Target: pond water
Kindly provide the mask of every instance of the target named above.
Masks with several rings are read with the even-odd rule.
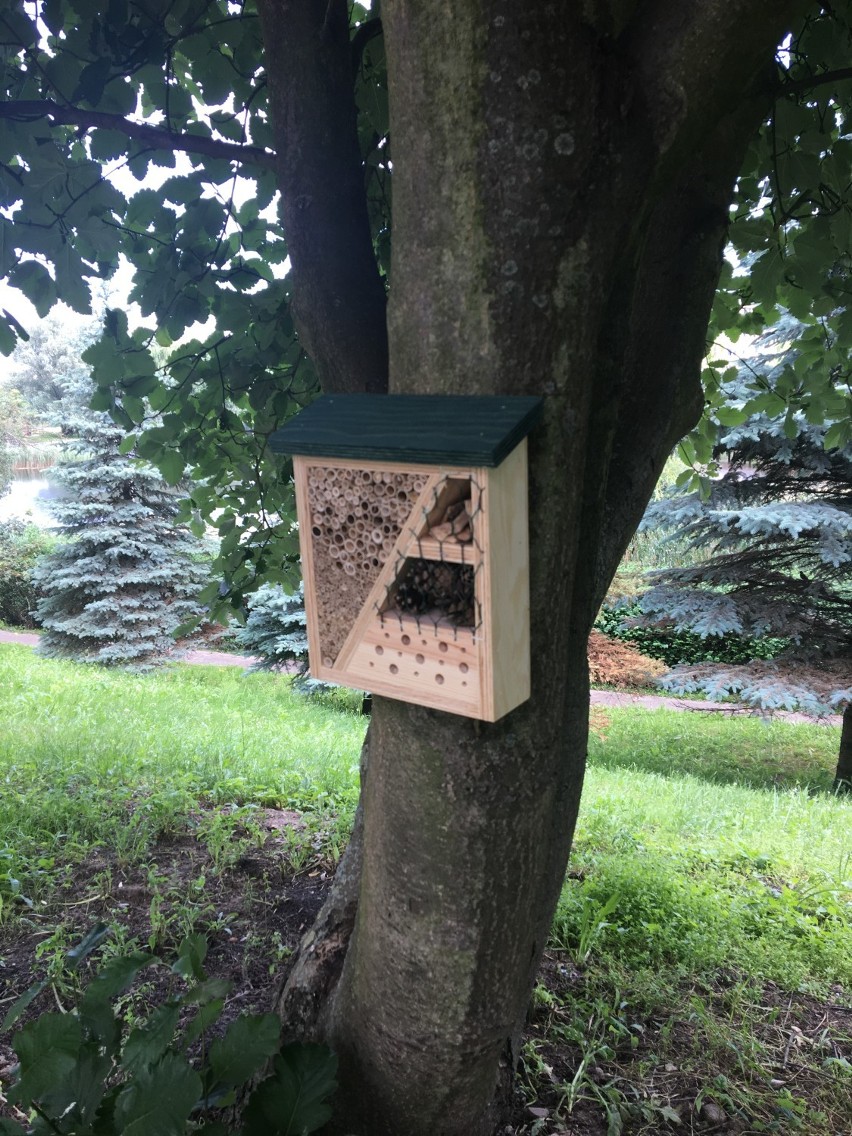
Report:
[[[60,496],[61,490],[50,482],[43,471],[26,472],[17,470],[8,492],[0,497],[0,521],[14,517],[31,522],[42,528],[50,527],[56,523],[47,506],[47,502]]]

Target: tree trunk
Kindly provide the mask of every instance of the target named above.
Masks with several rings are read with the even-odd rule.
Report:
[[[590,3],[578,6],[447,0],[437,6],[384,0],[394,175],[393,285],[388,313],[392,392],[545,395],[546,418],[530,439],[532,698],[497,724],[480,723],[386,699],[375,698],[356,840],[341,881],[279,1001],[285,1024],[295,1010],[298,1033],[327,1038],[341,1059],[338,1131],[366,1136],[475,1136],[491,1132],[499,1113],[498,1085],[513,1069],[529,996],[562,883],[580,799],[586,751],[588,704],[586,638],[600,602],[673,443],[696,421],[701,409],[699,370],[735,177],[747,144],[767,109],[773,50],[795,5],[769,0],[658,0],[650,5]]]
[[[834,790],[839,793],[852,793],[852,702],[844,708],[842,723],[838,762],[835,775]]]
[[[291,314],[304,348],[312,358],[325,392],[356,391],[382,393],[387,390],[387,342],[384,287],[373,254],[357,131],[347,0],[258,0],[266,52],[271,111],[275,133],[282,216],[292,268]]]

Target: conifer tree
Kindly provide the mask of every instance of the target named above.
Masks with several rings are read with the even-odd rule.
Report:
[[[92,382],[79,372],[64,377],[65,395],[60,401],[63,431],[73,436],[52,476],[65,489],[62,497],[50,504],[64,540],[38,564],[33,576],[42,596],[35,611],[45,630],[38,649],[44,654],[97,663],[148,666],[166,657],[174,646],[173,633],[183,623],[201,613],[196,597],[205,575],[192,556],[200,546],[188,530],[175,524],[179,500],[154,467],[119,451],[124,432],[105,412],[91,410],[87,404]]]
[[[772,413],[776,388],[787,379],[796,362],[796,321],[788,317],[757,340],[758,353],[728,380],[729,420],[737,418],[746,385],[753,390],[756,380],[766,388],[766,408],[720,429],[714,456],[724,470],[705,501],[697,494],[673,494],[650,504],[642,527],[667,530],[703,557],[697,565],[652,573],[653,584],[640,600],[645,621],[662,621],[709,637],[734,632],[756,639],[768,635],[786,638],[788,646],[776,659],[739,665],[703,664],[676,668],[663,684],[680,693],[701,690],[715,697],[730,692],[760,710],[798,709],[818,717],[845,708],[836,783],[839,788],[852,785],[852,445],[831,421],[811,422],[804,411]]]

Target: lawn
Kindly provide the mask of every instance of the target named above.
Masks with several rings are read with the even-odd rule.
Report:
[[[543,1136],[561,1133],[760,1132],[847,1133],[852,1084],[852,802],[829,795],[839,731],[832,728],[618,708],[597,715],[574,854],[533,1003],[525,1044],[515,1133]],[[144,947],[170,958],[188,932],[203,932],[211,945],[207,969],[231,980],[233,1012],[266,1004],[274,979],[320,904],[343,846],[357,795],[358,757],[366,722],[355,698],[343,693],[311,700],[292,693],[285,678],[186,665],[139,677],[43,660],[24,647],[0,646],[0,779],[0,1003],[5,1008],[36,977],[50,977],[53,1000],[40,1010],[74,1002],[77,978],[68,972],[65,952],[97,920],[112,928],[101,956]],[[124,1011],[131,1018],[163,993],[151,980]],[[0,1041],[0,1116],[12,1056],[4,1037]]]

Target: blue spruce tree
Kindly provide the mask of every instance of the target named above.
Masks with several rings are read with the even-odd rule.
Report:
[[[41,595],[35,613],[45,629],[38,649],[44,654],[89,662],[144,667],[163,660],[174,647],[173,633],[180,625],[202,613],[196,598],[206,574],[196,558],[201,545],[186,529],[175,524],[179,500],[154,467],[119,451],[124,433],[106,413],[89,409],[91,382],[84,370],[64,376],[64,395],[56,404],[61,408],[61,427],[73,439],[66,443],[64,458],[51,475],[64,489],[64,496],[51,504],[63,539],[37,566],[33,577]]]
[[[759,353],[726,382],[730,425],[720,427],[714,456],[722,471],[705,501],[697,494],[672,494],[651,504],[642,523],[645,529],[668,530],[675,539],[685,540],[701,560],[694,566],[654,572],[650,589],[640,599],[644,623],[665,623],[709,637],[731,632],[757,639],[766,636],[781,636],[788,645],[775,659],[738,665],[706,664],[678,667],[662,683],[679,694],[701,690],[714,697],[730,692],[759,709],[797,708],[817,716],[843,710],[840,753],[835,781],[837,789],[852,787],[852,444],[846,422],[809,422],[806,411],[790,412],[780,395],[795,378],[795,321],[788,319],[758,340]],[[737,423],[737,407],[753,396],[756,384],[766,392],[761,409]]]

